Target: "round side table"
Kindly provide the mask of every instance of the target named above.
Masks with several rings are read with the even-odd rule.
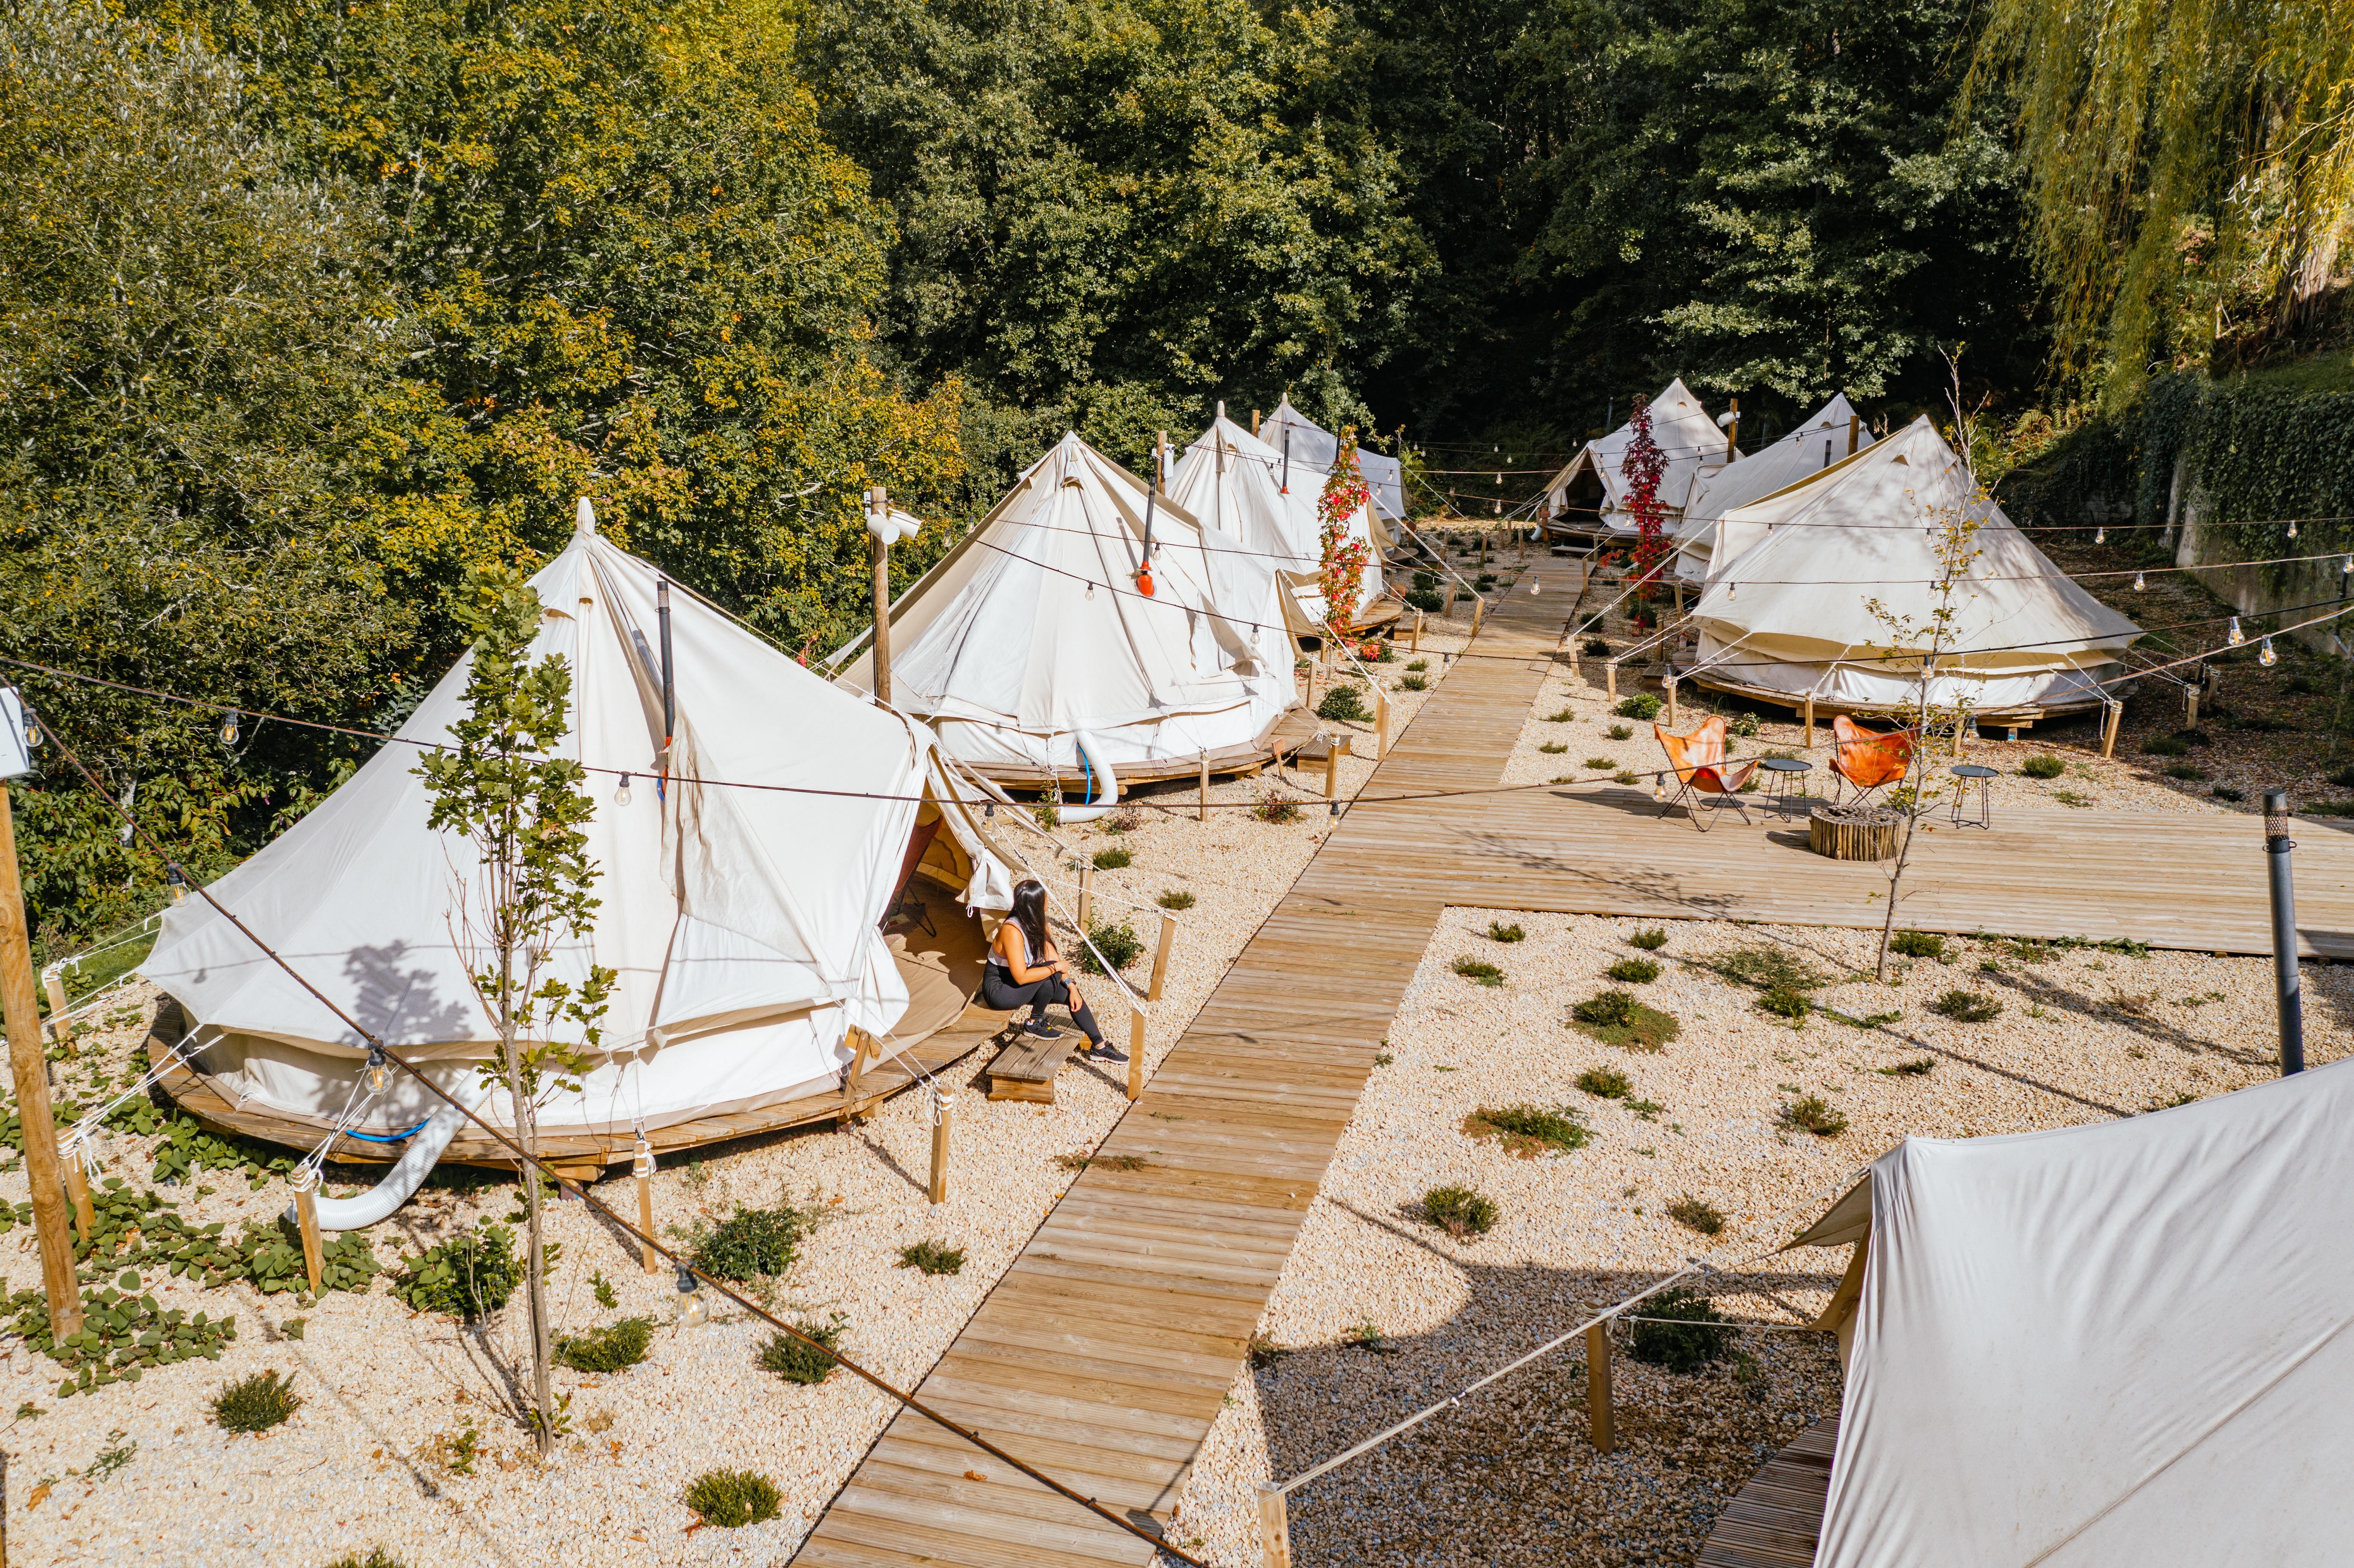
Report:
[[[1760,761],[1759,769],[1773,775],[1773,792],[1766,806],[1783,820],[1804,814],[1810,800],[1806,789],[1805,778],[1811,771],[1812,764],[1801,759],[1783,758],[1768,758]]]
[[[1953,804],[1951,819],[1955,826],[1991,829],[1990,782],[1999,776],[1999,770],[1981,765],[1963,764],[1955,766],[1949,771],[1960,781]],[[1975,821],[1967,815],[1967,803],[1974,787],[1977,792],[1977,811]]]

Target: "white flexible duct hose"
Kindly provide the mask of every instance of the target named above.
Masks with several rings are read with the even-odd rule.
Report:
[[[1117,774],[1102,755],[1100,745],[1089,732],[1076,732],[1075,740],[1096,781],[1097,795],[1088,802],[1078,806],[1066,805],[1060,808],[1060,820],[1071,822],[1093,821],[1105,815],[1115,808],[1119,799],[1119,787]],[[1108,788],[1108,795],[1099,793]]]
[[[373,1225],[386,1220],[414,1194],[439,1160],[466,1117],[462,1111],[446,1102],[429,1118],[384,1178],[375,1187],[357,1196],[341,1199],[320,1196],[314,1200],[318,1224],[323,1231],[348,1231]],[[293,1221],[296,1211],[291,1204],[285,1217]]]

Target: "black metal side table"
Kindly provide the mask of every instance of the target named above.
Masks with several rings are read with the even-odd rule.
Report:
[[[1766,758],[1759,763],[1760,769],[1774,776],[1771,794],[1766,806],[1784,821],[1795,815],[1804,815],[1811,801],[1807,790],[1805,780],[1813,765],[1802,759],[1785,758]]]
[[[1992,780],[1999,776],[1999,770],[1981,765],[1963,764],[1955,766],[1949,770],[1960,782],[1953,803],[1951,820],[1955,826],[1991,829],[1990,787]],[[1973,787],[1977,792],[1977,819],[1972,821],[1967,813],[1968,801]]]

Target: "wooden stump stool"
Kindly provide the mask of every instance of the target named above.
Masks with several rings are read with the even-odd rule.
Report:
[[[1860,861],[1882,861],[1894,856],[1899,814],[1883,809],[1817,807],[1809,813],[1809,843],[1814,852],[1833,859]]]

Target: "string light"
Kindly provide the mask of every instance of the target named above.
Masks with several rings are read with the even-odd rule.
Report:
[[[2134,591],[2143,591],[2145,588],[2144,575],[2137,571],[2133,584]]]
[[[2094,543],[2097,546],[2105,543],[2105,524],[2097,528]]]
[[[237,745],[239,734],[239,714],[234,710],[229,710],[223,722],[219,733],[221,742],[225,747]]]
[[[177,864],[167,866],[167,880],[173,902],[176,905],[184,901],[187,885],[185,875]]]
[[[2263,639],[2259,661],[2263,666],[2272,666],[2277,662],[2277,656],[2274,649],[2271,637],[2267,635]]]
[[[682,1265],[677,1267],[677,1288],[684,1299],[679,1323],[684,1328],[695,1328],[708,1320],[708,1308],[698,1280],[691,1268]]]
[[[2227,635],[2227,644],[2235,648],[2244,643],[2245,638],[2237,617],[2233,616],[2231,620]]]
[[[36,748],[42,746],[45,736],[38,722],[28,708],[24,715],[24,733],[26,745],[29,748]],[[2354,570],[2354,562],[2350,562],[2349,570]]]
[[[365,1086],[371,1095],[382,1095],[389,1086],[393,1073],[385,1052],[379,1047],[371,1047],[364,1077]]]
[[[2291,519],[2288,524],[2285,535],[2286,539],[2295,540],[2298,535],[2298,527],[2296,520]]]
[[[620,783],[613,796],[613,801],[617,806],[625,807],[631,804],[632,798],[631,782],[633,775],[624,772],[621,777]]]

